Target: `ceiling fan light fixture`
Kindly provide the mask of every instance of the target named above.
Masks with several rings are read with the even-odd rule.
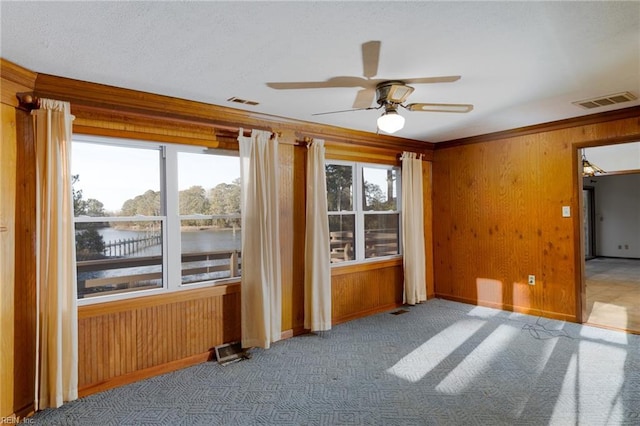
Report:
[[[405,118],[399,114],[394,110],[386,110],[377,120],[377,125],[379,129],[386,133],[392,134],[404,127]]]
[[[582,156],[583,176],[592,176],[604,174],[606,173],[605,171],[596,165],[591,163],[587,160],[583,149]]]

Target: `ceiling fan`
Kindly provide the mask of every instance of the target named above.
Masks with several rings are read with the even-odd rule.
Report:
[[[410,111],[437,112],[447,112],[466,113],[474,109],[472,104],[419,103],[403,104],[414,90],[409,84],[445,83],[460,80],[460,76],[425,77],[396,80],[375,79],[378,69],[381,41],[371,41],[362,43],[363,77],[341,76],[331,78],[325,81],[317,82],[279,82],[267,83],[268,87],[281,90],[301,89],[338,88],[360,87],[361,89],[357,92],[352,109],[335,111],[313,114],[318,115],[385,108],[383,114],[378,118],[377,123],[379,129],[387,133],[393,133],[401,129],[404,125],[404,118],[397,112],[399,106]],[[371,106],[375,98],[377,106]]]

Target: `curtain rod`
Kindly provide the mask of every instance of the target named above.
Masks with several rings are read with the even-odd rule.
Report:
[[[40,108],[40,98],[34,96],[32,92],[24,92],[22,93],[17,93],[16,96],[19,102],[19,108],[26,111],[30,111]],[[238,133],[241,127],[237,127],[217,125],[213,124],[213,128],[217,130],[224,130],[228,131],[232,133]],[[278,137],[282,137],[282,132],[278,131],[274,131],[270,129],[258,129],[261,130],[265,130],[269,131]],[[243,135],[250,136],[252,129],[246,129],[242,128],[244,129]],[[201,124],[207,124],[204,120]]]
[[[241,129],[243,130],[242,134],[244,135],[242,136],[250,136],[253,129],[254,130],[260,130],[267,131],[272,133],[272,138],[277,135],[278,137],[282,137],[282,132],[280,131],[273,131],[272,129],[264,128],[250,128],[248,129],[242,126],[243,127],[220,126],[219,128],[231,131],[232,132],[239,133]]]

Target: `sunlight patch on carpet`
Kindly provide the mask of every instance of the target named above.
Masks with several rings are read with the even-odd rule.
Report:
[[[510,344],[522,332],[517,328],[506,325],[500,325],[480,343],[476,347],[473,351],[466,356],[440,383],[436,388],[438,391],[449,394],[459,394],[466,390],[483,374],[490,369],[491,363],[500,356],[503,351],[507,351]]]
[[[448,327],[421,345],[398,361],[398,362],[387,370],[387,372],[410,382],[418,382],[433,369],[446,359],[461,345],[480,329],[485,323],[485,321],[477,320],[465,320],[459,321]]]

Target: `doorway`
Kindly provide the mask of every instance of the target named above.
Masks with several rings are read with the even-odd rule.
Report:
[[[635,250],[640,244],[640,214],[632,213],[640,211],[640,193],[637,189],[640,185],[640,142],[631,142],[621,144],[585,149],[587,158],[598,166],[604,168],[608,173],[580,178],[581,208],[581,231],[584,254],[580,256],[582,263],[582,322],[596,326],[621,330],[633,333],[640,334],[640,306],[637,301],[640,300],[640,250]],[[598,148],[608,155],[598,156]],[[629,163],[628,158],[635,158],[634,163]],[[619,160],[611,161],[616,155]]]

